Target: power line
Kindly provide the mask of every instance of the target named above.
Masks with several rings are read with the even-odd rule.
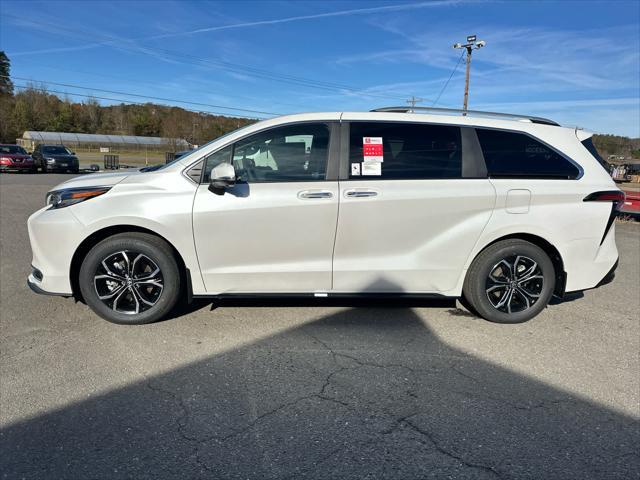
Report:
[[[78,97],[88,98],[118,102],[125,104],[145,105],[148,103],[109,97],[90,95],[78,93],[47,89],[45,92]],[[247,118],[225,112],[219,112],[207,110],[195,110],[184,108],[184,110],[196,113],[208,113],[214,115],[242,118]],[[14,88],[25,90],[36,90],[38,89],[31,85],[19,85],[15,84]],[[169,107],[177,107],[174,105],[166,105],[158,104],[158,106]],[[266,117],[251,117],[262,120]]]
[[[446,89],[450,81],[457,70],[458,67],[464,55],[464,51],[463,51],[460,56],[458,60],[449,77],[445,83],[443,87],[439,93],[436,99],[432,104],[432,106],[435,106]]]
[[[184,64],[209,65],[236,73],[245,73],[275,81],[328,91],[348,92],[354,94],[374,98],[399,99],[404,100],[409,94],[387,94],[367,92],[363,89],[339,83],[320,81],[312,79],[273,72],[255,67],[218,60],[204,58],[188,54],[155,47],[139,46],[135,48],[113,45],[116,48],[122,49],[136,53],[136,50],[159,53],[160,58],[170,61],[176,61]],[[76,27],[72,30],[56,24],[28,19],[28,23],[53,27],[56,32],[67,31],[73,36],[83,38],[78,32],[85,32],[85,37],[95,41],[96,32],[89,32],[80,27]],[[127,42],[135,42],[136,40],[120,38],[102,34],[100,35],[108,40],[102,41],[106,45]],[[7,13],[1,16],[16,18],[21,18]],[[184,60],[191,58],[191,62]]]
[[[23,77],[13,76],[12,78],[25,81],[29,81],[78,89],[95,91],[99,92],[136,97],[169,102],[181,103],[185,104],[237,111],[249,113],[254,113],[274,116],[283,115],[280,113],[266,112],[262,111],[240,108],[217,105],[173,99],[137,94],[111,90],[97,88],[71,84],[34,79]],[[0,75],[0,77],[10,78],[8,76],[4,75]]]

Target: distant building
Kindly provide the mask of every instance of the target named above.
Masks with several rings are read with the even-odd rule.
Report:
[[[189,149],[190,147],[189,143],[183,139],[141,136],[71,133],[63,132],[25,131],[22,136],[16,140],[16,143],[31,151],[39,144],[61,144],[72,147],[83,147],[97,150],[101,148],[142,150],[140,149],[169,150],[173,151]]]

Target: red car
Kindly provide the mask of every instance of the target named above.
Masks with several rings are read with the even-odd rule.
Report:
[[[635,191],[625,190],[625,200],[623,204],[620,209],[620,213],[625,215],[629,215],[635,217],[640,217],[640,192]]]
[[[0,171],[7,171],[11,170],[20,171],[27,171],[31,173],[37,172],[37,168],[32,158],[20,145],[0,144]]]

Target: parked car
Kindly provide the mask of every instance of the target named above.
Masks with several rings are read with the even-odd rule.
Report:
[[[63,145],[45,145],[41,144],[37,145],[32,155],[34,160],[43,173],[59,171],[68,171],[74,173],[79,173],[79,162],[75,153]]]
[[[424,109],[424,113],[411,113],[400,107],[380,111],[300,114],[271,119],[239,129],[153,171],[100,174],[70,180],[48,192],[45,207],[30,216],[28,223],[34,266],[27,282],[35,292],[80,297],[101,317],[116,323],[141,324],[164,318],[180,299],[225,297],[237,295],[358,296],[412,296],[461,298],[470,309],[490,321],[506,323],[524,322],[544,310],[552,296],[593,288],[611,281],[618,262],[613,217],[624,196],[592,153],[591,134],[536,117]]]
[[[627,216],[632,217],[636,219],[640,219],[640,192],[637,191],[625,190],[625,198],[624,202],[621,207],[619,213],[623,216]]]
[[[12,144],[0,144],[0,171],[24,171],[32,173],[37,171],[32,158],[21,146]]]

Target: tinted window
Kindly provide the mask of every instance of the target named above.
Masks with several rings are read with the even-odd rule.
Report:
[[[590,137],[582,142],[583,145],[589,152],[600,164],[609,174],[610,169],[609,165],[602,157],[597,150],[592,140],[593,137]]]
[[[517,177],[540,178],[576,178],[579,173],[578,168],[561,155],[549,147],[529,136],[521,133],[483,129],[476,129],[478,138],[481,145],[487,168],[490,177]]]
[[[64,155],[68,155],[72,153],[65,147],[61,146],[46,146],[48,147],[43,147],[43,153],[50,154]]]
[[[326,176],[328,146],[329,142],[329,127],[324,124],[301,124],[289,126],[279,127],[260,132],[235,143],[233,153],[233,163],[239,178],[251,183],[264,182],[305,181],[324,180]]]
[[[378,122],[364,123],[356,122],[350,124],[350,178],[355,179],[361,178],[402,179],[428,179],[461,178],[462,161],[460,131],[459,127],[400,123],[386,123]]]
[[[22,147],[15,145],[0,145],[0,153],[13,154],[26,154],[26,152]]]

